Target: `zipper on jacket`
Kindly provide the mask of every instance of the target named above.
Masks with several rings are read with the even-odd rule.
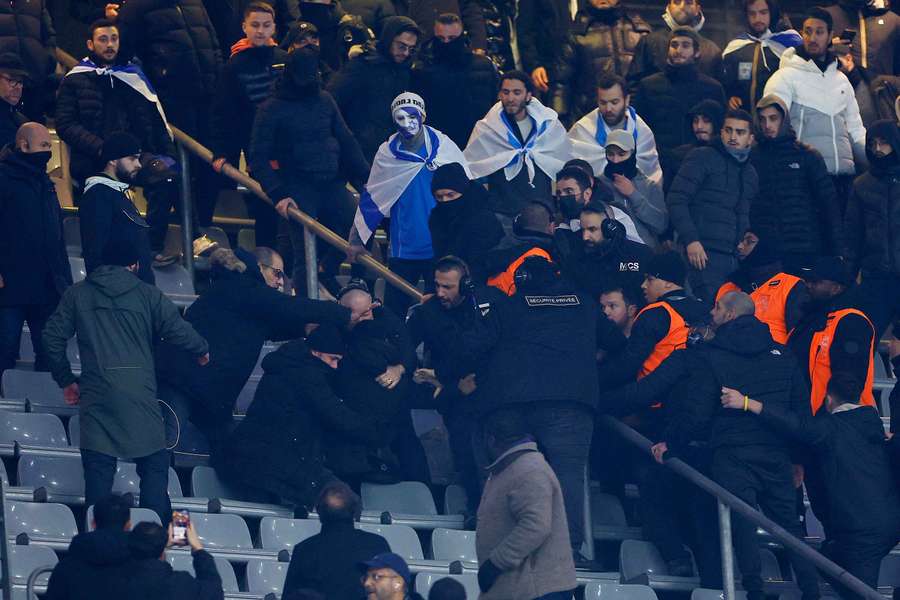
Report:
[[[836,130],[835,123],[836,115],[832,115],[830,119],[832,130],[832,140],[834,153],[835,171],[835,175],[839,175],[840,166],[838,153],[838,149],[836,139]],[[849,130],[848,135],[849,137]],[[852,141],[851,144],[852,147]]]

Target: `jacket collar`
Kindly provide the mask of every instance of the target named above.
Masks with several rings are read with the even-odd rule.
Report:
[[[113,179],[103,173],[89,177],[86,181],[84,191],[87,192],[92,187],[96,185],[103,185],[124,194],[129,189],[130,185],[127,183]]]
[[[502,471],[513,462],[522,454],[530,452],[538,452],[537,443],[529,436],[511,447],[504,452],[492,463],[485,468],[492,475],[500,473]]]

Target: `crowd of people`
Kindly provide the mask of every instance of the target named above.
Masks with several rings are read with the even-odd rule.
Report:
[[[0,371],[15,367],[24,323],[31,333],[37,370],[49,370],[69,404],[79,406],[86,504],[96,506],[97,532],[86,533],[51,579],[51,597],[69,598],[53,580],[76,579],[101,564],[182,589],[184,597],[217,597],[210,558],[190,531],[197,588],[178,582],[159,561],[172,515],[166,488],[171,446],[189,426],[203,435],[218,475],[251,501],[280,503],[320,515],[323,532],[294,550],[286,592],[313,589],[329,598],[403,599],[411,593],[409,568],[380,539],[354,530],[360,482],[431,481],[428,458],[413,428],[410,409],[435,409],[442,415],[456,474],[467,493],[467,523],[476,528],[481,598],[571,598],[577,567],[597,567],[584,557],[586,472],[610,493],[622,495],[625,481],[638,484],[640,523],[674,575],[691,575],[695,561],[704,588],[723,587],[714,503],[661,466],[676,455],[801,537],[804,491],[827,536],[822,552],[874,588],[882,558],[900,541],[900,450],[894,437],[900,392],[891,393],[891,431],[885,434],[873,383],[883,335],[895,368],[900,359],[900,127],[896,110],[900,18],[882,1],[850,0],[808,10],[793,30],[774,0],[743,0],[744,31],[722,49],[701,34],[706,18],[697,0],[668,0],[659,30],[615,0],[589,0],[574,14],[560,2],[521,0],[517,19],[519,68],[500,72],[489,57],[482,8],[473,0],[443,1],[249,2],[207,9],[200,0],[130,1],[104,6],[88,32],[87,55],[54,84],[53,27],[43,0],[0,7],[0,52],[5,51],[4,18],[18,22],[16,50],[0,57]],[[239,166],[240,155],[276,209],[247,195],[248,210],[256,221],[256,249],[230,250],[201,235],[185,251],[209,256],[209,283],[183,315],[154,285],[154,271],[180,259],[163,247],[171,211],[179,206],[178,172],[190,167],[196,233],[211,222],[226,165]],[[41,121],[47,112],[69,150],[87,279],[72,286],[58,199],[47,172],[53,138]],[[164,527],[140,525],[126,535],[120,498],[110,497],[117,459],[135,460],[141,480],[140,504],[157,512]],[[764,597],[756,525],[735,515],[734,544],[744,588],[751,600]],[[347,255],[323,247],[312,275],[296,208],[348,239]],[[425,294],[415,299],[392,285],[377,299],[372,276],[358,259],[372,253]],[[180,165],[175,158],[173,125],[211,147],[213,164]],[[612,414],[654,441],[652,457],[637,455],[597,420]],[[244,419],[234,421],[235,407],[267,340],[281,344],[262,360],[262,377]],[[799,556],[789,555],[804,600],[821,597],[819,573]],[[76,376],[65,351],[76,336],[81,371]],[[336,279],[346,259],[354,277],[343,286]],[[132,187],[142,188],[148,211],[138,211]],[[142,578],[120,577],[108,585],[133,586]]]

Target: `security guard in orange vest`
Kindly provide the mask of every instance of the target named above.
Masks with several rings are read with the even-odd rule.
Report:
[[[857,308],[859,304],[851,268],[839,257],[819,257],[805,279],[811,298],[804,317],[791,336],[789,345],[805,368],[811,390],[809,411],[814,415],[824,404],[827,386],[833,374],[844,373],[863,383],[860,405],[874,405],[873,393],[875,329],[866,314]],[[825,528],[827,537],[829,529],[829,518],[823,480],[815,456],[809,456],[804,462],[806,487],[814,512]]]
[[[773,339],[780,344],[787,344],[790,333],[802,318],[804,307],[809,300],[809,293],[801,278],[783,272],[777,246],[771,239],[757,236],[758,241],[749,253],[741,257],[740,246],[738,252],[740,262],[739,267],[719,289],[716,297],[717,301],[730,291],[742,291],[750,295],[754,302],[756,318],[768,326]]]
[[[513,275],[529,256],[536,256],[552,263],[550,251],[552,245],[553,215],[550,208],[541,202],[532,201],[528,203],[516,217],[513,223],[513,234],[512,243],[504,247],[489,252],[484,258],[484,266],[487,276],[487,284],[500,290],[508,296],[512,296],[517,291]]]
[[[626,384],[645,376],[657,368],[672,352],[686,346],[690,326],[706,320],[708,315],[704,304],[687,293],[683,287],[686,276],[686,266],[681,256],[674,251],[652,256],[647,264],[643,289],[648,305],[637,315],[627,346],[623,352],[601,365],[599,372],[601,387],[611,388]]]

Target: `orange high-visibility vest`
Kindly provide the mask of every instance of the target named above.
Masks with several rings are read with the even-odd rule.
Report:
[[[544,258],[548,261],[552,261],[550,254],[546,251],[538,247],[534,247],[520,256],[514,261],[502,272],[488,279],[487,284],[499,289],[507,295],[512,296],[516,290],[514,275],[519,266],[529,257],[534,256],[539,256]]]
[[[865,383],[859,403],[863,405],[875,406],[873,391],[874,371],[873,355],[875,340],[875,329],[871,322],[863,312],[853,308],[834,311],[827,316],[826,325],[824,329],[815,333],[812,338],[809,360],[809,371],[811,383],[811,407],[814,415],[824,403],[828,383],[832,375],[830,360],[830,351],[839,322],[844,317],[851,314],[862,316],[870,326],[872,333],[870,344],[869,361]]]
[[[669,331],[655,346],[651,353],[644,362],[638,375],[638,380],[652,372],[670,355],[676,350],[686,347],[689,329],[684,319],[668,302],[660,301],[647,306],[638,313],[636,320],[645,312],[656,307],[661,307],[667,311],[670,317]]]
[[[772,277],[749,294],[755,305],[755,317],[768,326],[773,340],[780,344],[786,344],[790,335],[786,322],[786,304],[790,293],[797,284],[801,282],[800,278],[784,273],[778,273]],[[716,297],[717,301],[728,292],[743,291],[732,282],[727,282],[720,287]]]

